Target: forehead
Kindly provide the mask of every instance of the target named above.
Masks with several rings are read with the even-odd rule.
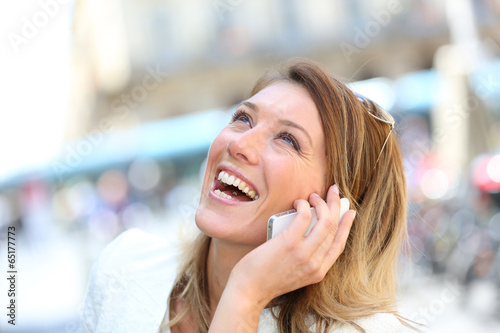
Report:
[[[247,101],[254,103],[261,109],[265,109],[265,111],[271,112],[278,116],[282,115],[295,116],[311,115],[312,114],[318,113],[314,102],[306,89],[299,85],[287,82],[279,82],[263,89],[249,99]]]
[[[317,133],[322,140],[323,134],[320,116],[316,106],[308,91],[303,87],[297,84],[286,82],[279,82],[263,89],[246,101],[255,105],[258,110],[263,112],[266,116],[275,120],[287,120],[295,122],[299,124],[310,132],[310,136]]]

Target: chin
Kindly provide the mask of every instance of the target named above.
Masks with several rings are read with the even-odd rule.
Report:
[[[219,215],[205,208],[200,205],[196,213],[195,218],[195,222],[199,230],[213,238],[219,238],[224,237],[224,229],[222,226],[226,224],[221,219]]]
[[[265,242],[266,240],[266,224],[255,222],[249,223],[236,216],[222,215],[200,204],[195,216],[195,221],[197,226],[200,231],[212,238],[242,245],[255,247]]]

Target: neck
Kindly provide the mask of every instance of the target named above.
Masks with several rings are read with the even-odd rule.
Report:
[[[231,244],[217,239],[212,238],[207,259],[207,275],[208,289],[210,304],[210,309],[213,316],[233,268],[247,253],[251,251],[254,247]]]

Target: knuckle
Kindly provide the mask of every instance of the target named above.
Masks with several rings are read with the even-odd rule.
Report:
[[[321,263],[316,259],[311,259],[307,262],[306,266],[306,270],[308,271],[308,273],[315,275],[317,274],[321,266]]]
[[[319,248],[319,249],[325,253],[327,253],[330,248],[331,248],[331,244],[329,245],[326,243],[322,243]]]
[[[340,254],[344,251],[346,246],[346,242],[343,242],[335,244],[335,248],[334,249],[336,253]]]
[[[297,247],[297,243],[294,239],[290,238],[287,238],[287,241],[285,243],[285,248],[287,252],[295,253],[294,252],[296,251]],[[285,230],[284,233],[288,231],[286,230]]]
[[[336,233],[338,228],[338,226],[333,217],[331,217],[327,219],[326,223],[326,227],[328,231],[328,232],[332,233]]]
[[[313,283],[318,283],[320,282],[324,279],[325,275],[324,273],[318,270],[317,272],[316,272],[312,275]]]
[[[298,211],[298,216],[303,219],[307,220],[311,220],[312,216],[311,211],[310,209],[304,209],[300,211]]]

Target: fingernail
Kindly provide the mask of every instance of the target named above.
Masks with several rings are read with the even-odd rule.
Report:
[[[333,187],[333,191],[337,194],[339,194],[339,190],[336,184],[334,184]]]
[[[315,193],[312,194],[318,197],[320,197],[319,194]]]
[[[354,211],[353,217],[353,221],[355,219],[356,215],[356,211]]]

